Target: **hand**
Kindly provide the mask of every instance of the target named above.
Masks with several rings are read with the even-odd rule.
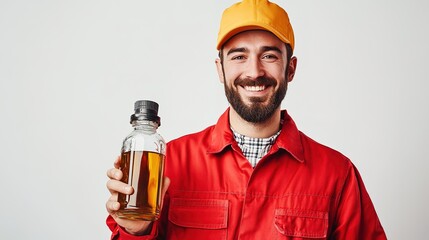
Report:
[[[111,194],[111,195],[106,204],[106,208],[108,212],[113,218],[117,224],[124,228],[127,232],[131,234],[136,235],[148,234],[150,230],[151,221],[137,220],[131,220],[119,218],[116,213],[120,209],[120,204],[118,201],[118,193],[127,194],[127,195],[132,194],[134,190],[131,186],[120,181],[123,175],[122,171],[119,169],[120,165],[121,158],[119,156],[114,163],[114,168],[112,168],[107,171],[107,175],[109,179],[107,183],[107,187]],[[161,201],[161,206],[166,192],[170,183],[170,179],[164,176],[164,183],[162,188]]]

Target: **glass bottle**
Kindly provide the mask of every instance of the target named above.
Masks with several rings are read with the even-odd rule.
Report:
[[[121,181],[128,184],[133,187],[134,191],[132,195],[118,194],[118,201],[121,205],[120,209],[117,213],[119,217],[130,219],[155,221],[159,216],[161,205],[161,192],[163,183],[164,169],[164,160],[166,147],[165,142],[161,135],[157,133],[157,129],[160,125],[160,118],[158,115],[158,103],[147,100],[140,100],[135,102],[134,108],[135,112],[131,117],[131,123],[134,129],[124,140],[121,152],[121,161],[120,168],[123,173],[123,177]]]

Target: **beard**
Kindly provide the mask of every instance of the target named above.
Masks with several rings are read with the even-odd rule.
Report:
[[[280,105],[284,98],[286,94],[288,85],[286,79],[287,73],[287,69],[286,71],[285,78],[279,82],[279,87],[269,99],[267,104],[264,104],[265,98],[258,97],[254,97],[250,98],[250,105],[246,105],[240,96],[237,90],[236,90],[239,85],[244,86],[249,86],[262,85],[276,87],[277,83],[274,78],[266,77],[260,77],[256,79],[252,79],[244,78],[246,79],[239,78],[235,80],[233,84],[235,88],[228,86],[224,83],[225,94],[229,103],[234,110],[245,120],[252,123],[261,123],[269,119]]]

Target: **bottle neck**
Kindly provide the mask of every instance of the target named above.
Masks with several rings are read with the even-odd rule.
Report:
[[[151,131],[155,132],[157,129],[159,125],[159,124],[153,121],[145,120],[135,120],[131,122],[132,125],[135,130],[142,130]]]

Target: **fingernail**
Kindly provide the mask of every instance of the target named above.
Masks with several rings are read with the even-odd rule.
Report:
[[[126,186],[125,189],[125,191],[129,193],[130,191],[131,193],[131,187],[130,186]]]

